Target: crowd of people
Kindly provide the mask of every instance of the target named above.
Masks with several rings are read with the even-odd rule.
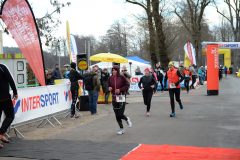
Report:
[[[123,119],[129,127],[133,127],[129,117],[124,114],[126,104],[126,95],[128,92],[130,85],[130,80],[131,76],[127,71],[127,67],[123,66],[121,72],[118,65],[113,66],[110,72],[106,68],[102,69],[95,65],[88,71],[80,73],[76,69],[76,63],[72,62],[69,69],[62,75],[59,69],[59,65],[55,64],[55,69],[50,73],[46,70],[46,75],[49,84],[54,84],[54,80],[58,79],[67,78],[71,81],[70,90],[72,94],[71,114],[70,118],[75,119],[80,117],[75,112],[78,95],[79,85],[78,80],[83,80],[85,88],[88,92],[89,100],[89,110],[92,115],[98,114],[97,109],[97,103],[101,85],[105,96],[105,104],[108,104],[108,100],[111,92],[112,98],[112,106],[115,114],[116,120],[120,128],[117,134],[121,134],[125,133],[122,121]],[[155,68],[147,68],[144,70],[144,74],[141,78],[138,84],[139,87],[142,91],[143,100],[146,107],[146,115],[150,116],[151,101],[153,94],[157,93],[158,86],[162,85],[160,89],[163,94],[164,89],[168,89],[169,93],[171,109],[172,110],[170,117],[176,117],[175,108],[175,100],[178,102],[180,109],[183,109],[183,105],[180,98],[180,84],[183,80],[188,94],[190,89],[195,89],[196,78],[199,78],[199,82],[202,86],[207,77],[207,68],[202,66],[198,68],[196,65],[188,66],[184,68],[181,66],[178,68],[174,67],[174,62],[169,62],[167,71],[158,63]],[[0,113],[4,112],[6,116],[0,129],[0,140],[5,143],[11,142],[5,137],[5,133],[12,122],[14,118],[14,110],[13,105],[9,91],[9,84],[13,91],[13,99],[17,100],[18,97],[17,88],[7,66],[0,64],[0,85],[1,83],[0,92]],[[226,66],[219,69],[219,78],[224,70],[226,77],[228,68]],[[142,74],[139,67],[136,70],[137,75]],[[0,143],[0,148],[4,148],[3,147]],[[193,83],[190,85],[190,80]],[[51,78],[48,78],[50,74]]]

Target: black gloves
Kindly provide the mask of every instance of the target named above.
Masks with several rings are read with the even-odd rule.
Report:
[[[175,86],[178,86],[179,84],[179,82],[175,83]]]

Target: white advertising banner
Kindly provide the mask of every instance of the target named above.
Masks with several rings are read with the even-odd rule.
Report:
[[[15,114],[15,118],[12,124],[12,125],[28,121],[37,118],[45,116],[71,108],[70,107],[72,98],[69,84],[65,84],[61,85],[54,85],[48,86],[34,87],[28,88],[18,89],[18,100],[13,100],[14,110]]]
[[[130,86],[129,91],[140,92],[141,92],[141,90],[138,86],[138,84],[140,80],[140,78],[144,75],[137,75],[133,76],[130,80]]]
[[[77,46],[75,38],[73,34],[70,34],[71,49],[71,58],[72,62],[78,63],[77,62],[76,56],[78,53]]]

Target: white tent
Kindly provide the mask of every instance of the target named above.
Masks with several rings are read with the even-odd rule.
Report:
[[[122,70],[122,66],[126,65],[127,69],[127,70],[133,77],[135,74],[135,68],[136,70],[138,65],[139,66],[142,73],[143,73],[145,68],[149,68],[150,70],[151,66],[151,65],[139,62],[133,60],[129,60],[127,61],[132,62],[131,66],[131,70],[130,72],[130,67],[129,63],[121,63],[120,66],[120,68],[121,66],[120,71]],[[107,68],[110,73],[111,73],[112,63],[110,62],[101,62],[94,64],[100,66],[98,67],[102,69]],[[94,66],[93,64],[91,67]]]

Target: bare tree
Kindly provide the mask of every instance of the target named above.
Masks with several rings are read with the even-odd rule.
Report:
[[[206,8],[211,2],[211,0],[184,0],[176,6],[175,7],[174,13],[176,14],[184,26],[190,34],[193,41],[193,45],[195,49],[196,53],[197,62],[201,64],[202,63],[201,60],[201,37],[202,23],[204,12]],[[190,16],[189,18],[187,17]]]
[[[46,46],[49,46],[51,41],[56,40],[56,37],[53,36],[53,32],[57,30],[58,27],[61,22],[60,18],[56,18],[53,16],[55,13],[59,14],[61,13],[61,9],[66,6],[70,6],[71,2],[62,3],[57,0],[50,0],[50,6],[51,4],[54,8],[54,10],[50,13],[47,12],[44,17],[38,18],[36,16],[36,21],[38,26],[39,32],[40,35]],[[5,33],[9,35],[9,33],[8,29],[4,24],[2,19],[0,16],[0,26]],[[1,5],[2,7],[2,3],[3,5],[4,0],[0,0]]]
[[[141,7],[146,11],[148,22],[149,38],[150,39],[149,42],[149,50],[152,63],[152,65],[155,65],[157,63],[157,59],[155,47],[155,33],[153,21],[152,7],[151,1],[150,0],[146,0],[146,2],[145,4],[143,0],[126,0],[126,2],[131,3],[137,5]]]
[[[216,8],[218,13],[222,16],[230,23],[232,32],[233,32],[234,37],[234,41],[236,42],[240,42],[240,4],[239,0],[224,0],[224,3],[227,5],[228,9],[228,15],[221,11],[219,9],[217,5],[216,1],[214,1],[215,5]],[[237,68],[239,64],[239,50],[236,50],[233,57],[234,63],[233,71],[236,72]]]

